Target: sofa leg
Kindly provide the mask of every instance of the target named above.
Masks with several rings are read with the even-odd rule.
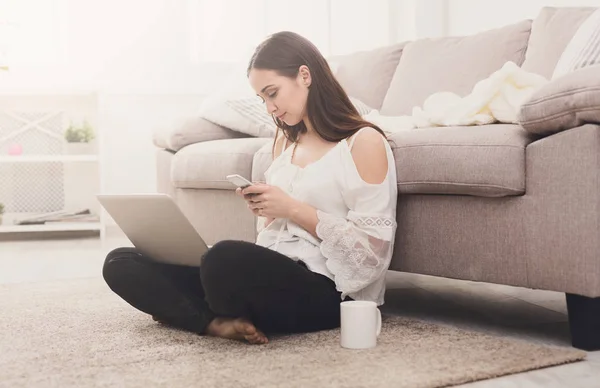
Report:
[[[571,337],[573,347],[589,351],[600,350],[600,297],[595,298],[591,298],[579,295],[566,293],[566,298]]]

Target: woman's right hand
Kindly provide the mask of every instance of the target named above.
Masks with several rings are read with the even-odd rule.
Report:
[[[242,193],[242,189],[241,188],[237,188],[235,192],[236,192],[236,194],[242,197],[246,200],[248,208],[252,211],[255,216],[260,217],[262,215],[258,214],[259,210],[257,209],[252,209],[250,205],[251,205],[251,201],[252,195],[248,195],[244,196]],[[262,216],[262,217],[266,218],[265,224],[264,225],[265,227],[269,225],[270,223],[274,221],[274,218]]]

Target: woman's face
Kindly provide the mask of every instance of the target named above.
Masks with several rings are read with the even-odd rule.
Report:
[[[295,125],[302,121],[305,115],[305,108],[308,96],[310,77],[306,69],[301,69],[297,77],[290,78],[277,74],[274,70],[254,69],[250,70],[249,80],[252,87],[265,104],[268,113],[278,118],[289,126]]]

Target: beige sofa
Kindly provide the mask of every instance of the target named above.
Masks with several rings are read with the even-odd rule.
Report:
[[[549,84],[522,110],[524,126],[504,124],[416,129],[391,135],[397,166],[399,195],[397,216],[398,228],[391,270],[556,291],[566,293],[574,346],[585,349],[600,349],[600,170],[600,128],[597,124],[600,90],[581,96],[571,82],[586,84],[586,77],[600,79],[600,71]],[[410,114],[412,107],[421,105],[427,96],[441,90],[467,95],[475,84],[509,61],[549,78],[562,52],[579,25],[592,12],[592,8],[544,8],[536,18],[471,36],[420,40],[336,58],[339,67],[336,75],[349,94],[388,115]],[[255,240],[256,220],[224,177],[236,173],[254,180],[264,180],[263,173],[271,161],[270,150],[272,139],[247,137],[199,118],[193,118],[166,134],[156,135],[159,191],[171,194],[209,244],[225,239]],[[588,104],[596,103],[596,110],[585,107],[583,116],[566,107],[578,98]],[[552,102],[546,94],[555,93],[564,99]],[[564,88],[571,89],[572,95],[564,94]]]

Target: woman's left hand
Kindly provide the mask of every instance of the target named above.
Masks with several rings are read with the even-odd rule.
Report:
[[[298,201],[287,194],[280,187],[265,184],[257,183],[242,190],[242,193],[248,202],[248,207],[260,216],[274,218],[289,218],[294,208],[298,203]]]

